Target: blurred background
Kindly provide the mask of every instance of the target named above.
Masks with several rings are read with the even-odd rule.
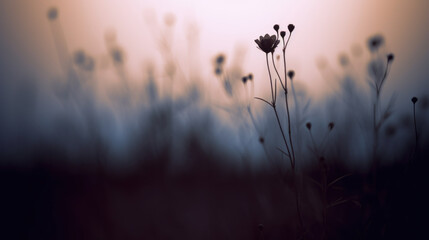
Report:
[[[188,94],[189,86],[198,83],[198,92],[207,102],[210,108],[226,108],[224,86],[215,75],[213,64],[217,55],[224,54],[232,78],[241,79],[245,74],[252,73],[255,77],[255,96],[269,96],[264,54],[257,49],[253,40],[266,33],[274,34],[272,27],[276,22],[284,30],[290,22],[297,26],[287,51],[289,68],[295,70],[297,83],[314,102],[321,102],[337,94],[341,78],[347,75],[355,76],[357,85],[367,85],[368,78],[367,65],[371,57],[367,47],[368,38],[378,35],[385,37],[383,51],[395,53],[395,59],[383,91],[385,98],[395,94],[397,110],[409,106],[409,99],[413,96],[425,96],[428,84],[426,63],[429,59],[428,34],[424,27],[429,21],[425,11],[429,4],[421,0],[405,1],[299,1],[269,1],[263,4],[258,1],[207,1],[203,2],[190,0],[178,1],[143,1],[137,0],[115,1],[43,1],[39,2],[20,0],[1,2],[0,47],[3,53],[0,62],[2,89],[19,100],[3,101],[2,115],[15,120],[8,110],[18,111],[27,105],[22,100],[37,92],[37,101],[27,100],[43,109],[34,112],[26,121],[46,123],[48,112],[55,112],[51,100],[41,100],[42,90],[52,94],[52,89],[68,80],[69,66],[86,68],[76,81],[86,81],[84,87],[91,98],[113,111],[119,110],[118,105],[114,107],[110,96],[122,78],[134,90],[136,85],[143,89],[151,76],[160,95],[170,97]],[[137,93],[131,97],[140,104],[148,104],[148,101],[134,99],[146,95]],[[54,19],[49,19],[48,10],[53,7],[57,12]],[[119,136],[109,136],[110,140],[125,145]],[[341,65],[340,58],[351,63],[347,68]],[[47,132],[42,126],[34,125],[38,131]],[[27,90],[12,87],[11,85],[24,85]],[[171,87],[168,78],[175,79],[176,83]],[[254,108],[261,109],[260,103],[254,103]],[[4,130],[1,136],[8,138]],[[122,138],[127,138],[126,133],[122,133]],[[89,56],[90,64],[84,59]]]
[[[31,239],[46,238],[123,238],[173,239],[231,238],[262,239],[261,234],[296,237],[292,188],[278,178],[290,183],[290,161],[281,153],[282,139],[271,108],[253,97],[271,98],[264,53],[257,49],[254,40],[266,34],[274,35],[273,24],[286,31],[288,24],[295,24],[286,53],[288,70],[295,70],[290,96],[293,136],[297,148],[297,167],[301,172],[301,187],[309,210],[304,218],[315,230],[305,237],[314,239],[331,230],[331,239],[376,234],[395,235],[394,228],[405,223],[385,219],[366,197],[370,170],[375,158],[387,171],[384,176],[387,180],[412,159],[424,159],[428,139],[426,122],[429,104],[429,34],[427,30],[429,2],[424,0],[283,1],[229,0],[206,1],[188,0],[71,0],[15,1],[0,1],[0,165],[2,180],[7,197],[3,206],[11,223],[10,234]],[[341,209],[335,217],[342,219],[326,228],[321,227],[323,199],[305,179],[319,168],[321,154],[331,166],[330,180],[353,171],[357,175],[344,185],[349,202],[361,206]],[[374,139],[373,106],[376,96],[371,84],[377,84],[375,79],[386,70],[388,75],[381,91],[378,114],[380,125]],[[283,104],[280,110],[282,124],[287,124]],[[358,213],[367,206],[375,215]],[[394,53],[394,61],[388,63],[385,56]],[[275,60],[279,70],[283,72],[282,61]],[[264,231],[257,227],[261,222],[267,226]],[[364,221],[380,223],[366,227]],[[281,52],[278,47],[274,55],[276,60]],[[385,208],[398,206],[396,200]],[[279,92],[279,105],[285,97]],[[312,122],[310,135],[306,124]],[[417,103],[410,102],[415,95]],[[375,51],[373,40],[378,41]]]

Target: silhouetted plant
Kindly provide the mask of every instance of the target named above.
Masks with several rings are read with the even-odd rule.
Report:
[[[376,159],[378,159],[377,155],[377,151],[379,139],[379,131],[382,126],[387,119],[391,116],[391,109],[393,105],[393,99],[391,99],[385,111],[380,115],[379,111],[380,105],[380,97],[382,88],[384,83],[386,79],[392,62],[395,56],[391,53],[386,56],[381,58],[377,58],[373,60],[369,63],[368,72],[374,82],[370,82],[375,91],[375,101],[373,104],[373,129],[374,135],[373,158],[373,164],[377,165]],[[384,41],[378,36],[371,38],[369,46],[371,51],[376,51]]]
[[[288,99],[287,77],[293,78],[294,72],[288,72],[286,66],[286,61],[285,52],[292,33],[295,28],[293,24],[288,24],[289,35],[286,41],[285,40],[286,32],[282,31],[280,33],[282,40],[283,48],[282,46],[284,74],[284,82],[277,69],[274,59],[274,51],[280,42],[279,37],[279,25],[275,24],[273,28],[276,32],[277,36],[267,34],[255,40],[259,49],[265,53],[266,57],[266,64],[270,81],[271,97],[271,102],[261,98],[256,98],[270,105],[274,111],[279,128],[286,148],[286,152],[279,149],[290,161],[293,176],[294,188],[295,192],[296,206],[300,229],[304,231],[304,228],[300,208],[299,194],[296,179],[295,167],[296,161],[292,137],[291,124]],[[268,57],[270,53],[273,67],[283,90],[285,97],[285,103],[288,125],[287,125],[289,140],[289,144],[286,138],[286,135],[281,123],[277,109],[276,101],[277,97],[277,82],[275,79],[273,83]]]
[[[54,7],[50,7],[52,8],[49,8],[47,13],[47,17],[50,23],[50,28],[53,38],[59,62],[64,74],[67,76],[70,72],[71,68],[71,63],[69,55],[68,47],[67,43],[61,24],[59,20],[59,12],[58,8]]]
[[[352,175],[353,174],[348,173],[341,176],[329,182],[328,179],[328,168],[324,154],[326,147],[326,141],[329,136],[335,125],[334,122],[329,122],[328,126],[328,130],[325,135],[320,144],[316,144],[316,142],[312,133],[312,126],[311,122],[307,122],[306,127],[308,130],[311,139],[312,147],[309,149],[314,153],[315,157],[318,161],[320,170],[321,177],[319,182],[313,179],[314,183],[320,188],[322,197],[322,222],[323,226],[322,239],[326,239],[328,225],[327,218],[327,213],[329,208],[335,207],[353,200],[351,199],[346,199],[341,196],[335,200],[331,202],[328,201],[328,192],[330,188],[334,187],[336,183]]]
[[[415,106],[418,100],[418,98],[417,97],[413,97],[411,100],[413,104],[413,118],[414,122],[415,138],[415,144],[417,148],[418,142],[418,136],[416,120],[416,110]]]
[[[266,54],[272,99],[259,99],[271,106],[261,113],[251,106],[254,95],[254,76],[228,66],[225,55],[221,54],[212,59],[214,73],[226,94],[229,106],[221,109],[239,115],[230,126],[214,113],[219,105],[203,102],[204,93],[192,78],[188,82],[180,67],[184,58],[176,60],[171,35],[176,20],[174,15],[165,15],[163,25],[154,25],[152,34],[161,56],[162,66],[147,64],[141,85],[129,75],[129,93],[121,91],[120,96],[131,100],[122,102],[110,95],[117,90],[116,85],[110,88],[110,78],[100,80],[101,85],[83,84],[84,76],[98,77],[103,65],[116,72],[116,81],[126,75],[127,60],[125,46],[119,45],[114,35],[106,36],[105,60],[79,49],[69,53],[60,23],[61,17],[57,8],[50,8],[44,16],[51,29],[59,60],[64,72],[59,81],[32,76],[21,80],[2,75],[0,83],[0,159],[17,165],[29,162],[36,167],[9,168],[8,162],[0,166],[2,181],[6,183],[3,199],[12,199],[4,205],[12,220],[19,223],[14,235],[44,239],[46,216],[54,226],[52,238],[61,238],[71,232],[81,235],[96,232],[107,238],[122,236],[130,238],[178,238],[197,239],[205,238],[262,239],[292,238],[325,239],[388,238],[403,230],[407,238],[425,222],[412,215],[424,208],[418,195],[424,187],[424,167],[415,168],[415,164],[402,168],[410,153],[415,160],[427,158],[425,126],[416,125],[424,122],[424,111],[429,105],[427,96],[413,97],[413,117],[407,110],[397,123],[392,115],[393,100],[382,106],[384,86],[394,55],[385,53],[384,37],[377,36],[367,41],[372,60],[365,69],[373,88],[371,104],[363,104],[368,95],[352,83],[353,77],[344,78],[343,93],[347,106],[342,109],[329,100],[313,108],[311,123],[304,110],[310,105],[302,91],[295,92],[294,84],[298,84],[299,73],[286,69],[285,51],[295,26],[290,24],[284,32],[278,24],[274,25],[275,36],[265,35],[255,41],[259,49]],[[385,160],[378,170],[376,182],[371,182],[373,173],[348,169],[354,159],[363,160],[372,153],[371,140],[375,142],[373,163]],[[160,84],[165,75],[182,86],[188,84],[183,95],[164,94],[162,86],[172,87],[172,82]],[[355,48],[350,55],[343,53],[338,58],[343,71],[350,73],[353,57],[362,54]],[[285,160],[290,162],[293,174],[283,174],[277,160]],[[277,169],[282,182],[272,181],[277,172],[265,171],[266,161]],[[325,115],[334,120],[320,128],[318,122]],[[29,212],[43,217],[39,221],[25,220]],[[285,106],[276,101],[282,90],[285,95]],[[247,170],[252,163],[263,164],[261,169]],[[270,146],[278,137],[286,146]],[[329,65],[322,61],[319,68],[330,71]],[[360,205],[362,209],[349,208],[345,203]],[[266,134],[271,130],[280,129],[280,134]],[[233,161],[240,162],[236,172],[232,166]],[[311,148],[301,155],[300,146]],[[266,114],[273,107],[276,116]],[[126,227],[120,221],[130,217]],[[58,85],[63,92],[55,95]],[[88,238],[101,238],[96,233]],[[252,124],[256,131],[247,131]],[[291,90],[293,101],[287,99]],[[298,234],[292,230],[298,224]],[[199,67],[189,64],[198,72]],[[284,55],[279,54],[279,44]],[[65,222],[67,231],[62,233]],[[389,142],[382,142],[384,136]],[[300,131],[308,131],[301,136]]]

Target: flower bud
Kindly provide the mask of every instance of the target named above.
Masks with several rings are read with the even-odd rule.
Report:
[[[289,24],[288,27],[289,32],[293,33],[292,32],[294,31],[295,27],[293,24]]]
[[[413,103],[414,105],[418,100],[418,98],[417,97],[413,97],[411,100]]]
[[[295,74],[296,73],[292,70],[291,70],[289,71],[288,72],[288,77],[292,80]]]
[[[307,129],[310,130],[311,130],[312,125],[311,122],[307,122],[306,125]]]
[[[222,69],[220,67],[216,67],[215,70],[215,74],[218,76],[222,74]]]
[[[225,56],[223,54],[219,54],[216,58],[216,64],[221,65],[225,62]]]
[[[335,125],[334,122],[330,122],[328,125],[329,130],[332,130],[333,129]]]
[[[278,32],[279,28],[279,25],[277,24],[276,23],[273,27],[276,32]]]
[[[394,55],[395,54],[391,53],[387,55],[387,59],[389,63],[390,62],[394,60]]]
[[[286,35],[286,32],[285,31],[281,31],[280,34],[283,39]]]

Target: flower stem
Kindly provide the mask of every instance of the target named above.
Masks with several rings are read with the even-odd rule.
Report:
[[[285,85],[284,85],[280,76],[276,67],[274,60],[273,53],[272,56],[272,62],[276,73],[278,77],[280,82],[283,89],[285,89]]]
[[[283,55],[284,73],[284,79],[285,81],[284,86],[285,102],[287,115],[289,140],[291,148],[292,153],[291,158],[293,178],[294,183],[295,197],[297,211],[299,223],[300,230],[304,230],[304,226],[301,213],[298,188],[296,180],[296,173],[295,168],[296,160],[295,155],[292,138],[291,126],[290,115],[288,99],[287,78],[287,71],[286,62],[285,51],[290,39],[291,34],[289,34],[289,36],[285,44],[284,37],[283,39],[283,47],[282,51]]]
[[[284,73],[285,75],[285,84],[284,88],[285,100],[286,109],[287,113],[288,127],[289,140],[291,147],[292,154],[293,170],[295,166],[295,154],[293,145],[291,127],[290,114],[288,100],[287,80],[287,70],[286,66],[285,49],[286,45],[285,44],[282,52],[283,52]],[[289,42],[290,35],[289,37],[287,42]]]
[[[268,52],[266,55],[266,60],[268,72],[270,80],[270,84],[272,97],[272,105],[275,106],[275,103],[276,101],[273,89],[272,79],[269,65],[268,58]]]
[[[417,130],[416,117],[416,110],[415,103],[413,103],[413,113],[414,123],[415,137],[415,141],[416,147],[417,149],[418,141],[418,134]]]
[[[282,135],[287,151],[288,152],[290,161],[293,171],[295,166],[292,158],[291,155],[287,142],[284,131],[282,127],[282,125],[280,121],[276,106],[272,106],[275,113],[276,118]]]

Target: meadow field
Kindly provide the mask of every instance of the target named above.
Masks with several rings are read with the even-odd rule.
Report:
[[[35,15],[43,17],[44,39],[49,42],[50,52],[13,57],[12,52],[23,52],[29,49],[9,49],[19,41],[4,34],[0,46],[4,53],[0,60],[0,215],[3,223],[0,238],[6,239],[426,239],[427,181],[426,177],[429,157],[429,93],[425,80],[404,79],[411,88],[406,90],[391,81],[406,65],[389,45],[390,39],[379,33],[365,36],[365,41],[351,44],[349,52],[333,53],[335,61],[322,57],[316,59],[314,66],[296,64],[288,52],[295,51],[292,56],[299,55],[300,49],[293,50],[301,32],[299,25],[292,22],[268,23],[264,32],[252,32],[251,49],[236,48],[233,52],[219,51],[205,59],[199,49],[199,27],[191,24],[184,32],[175,30],[181,20],[173,12],[158,16],[145,12],[144,24],[155,44],[145,46],[152,55],[140,56],[138,50],[124,45],[120,29],[107,29],[101,37],[102,53],[87,47],[74,48],[63,14],[68,10],[54,5]],[[306,76],[306,68],[315,68],[327,90],[315,96]],[[52,61],[52,73],[37,67],[48,58]],[[132,60],[141,57],[137,70]],[[250,68],[246,61],[258,63]]]

